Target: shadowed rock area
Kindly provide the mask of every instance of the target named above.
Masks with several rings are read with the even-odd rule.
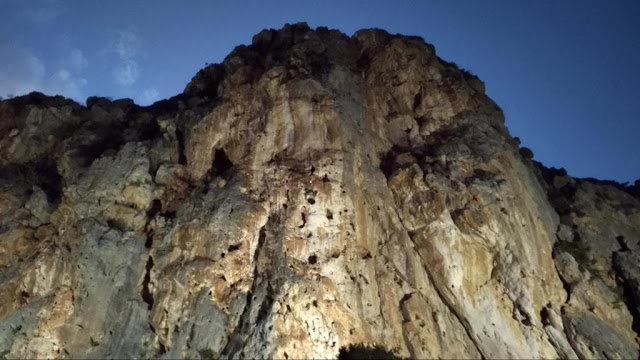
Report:
[[[501,109],[484,94],[484,84],[477,77],[437,57],[434,47],[420,38],[394,35],[378,29],[362,30],[349,37],[337,31],[297,24],[256,34],[251,45],[236,47],[223,62],[202,68],[179,95],[143,108],[126,99],[89,98],[85,107],[67,99],[35,93],[0,102],[0,352],[8,358],[240,358],[335,358],[349,346],[382,345],[401,358],[637,358],[640,326],[640,183],[634,186],[570,177],[566,172],[541,166],[507,131]]]

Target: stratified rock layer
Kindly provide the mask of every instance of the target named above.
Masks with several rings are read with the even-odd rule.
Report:
[[[337,31],[297,24],[255,35],[252,45],[238,47],[221,63],[202,69],[179,96],[144,108],[126,100],[88,99],[86,108],[66,99],[35,94],[0,102],[0,349],[8,357],[37,358],[198,358],[218,353],[224,358],[328,358],[350,344],[380,344],[412,358],[638,358],[639,268],[640,206],[636,189],[572,178],[555,169],[547,169],[520,155],[517,141],[508,135],[501,110],[486,96],[480,79],[436,57],[434,47],[415,37],[393,36],[381,30],[361,30],[350,38]]]

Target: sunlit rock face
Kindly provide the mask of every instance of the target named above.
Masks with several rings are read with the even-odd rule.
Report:
[[[0,102],[0,350],[9,358],[200,358],[218,354],[223,358],[331,358],[349,344],[379,344],[411,358],[637,358],[640,315],[640,204],[637,188],[573,178],[524,158],[505,127],[502,111],[485,94],[481,80],[436,56],[434,48],[419,38],[392,35],[380,30],[363,30],[350,37],[337,31],[297,24],[256,34],[251,45],[238,47],[221,63],[202,69],[179,96],[142,108],[129,101],[89,98],[85,107],[63,98],[35,94]]]

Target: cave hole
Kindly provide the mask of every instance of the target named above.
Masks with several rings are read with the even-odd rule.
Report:
[[[223,174],[234,166],[228,157],[224,149],[220,148],[215,151],[212,169],[211,168],[211,172],[215,175]]]

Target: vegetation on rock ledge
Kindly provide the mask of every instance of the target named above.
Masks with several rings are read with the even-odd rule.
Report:
[[[349,345],[351,346],[341,348],[338,357],[339,360],[343,360],[358,359],[362,360],[373,359],[403,359],[396,354],[396,350],[389,350],[384,347],[380,345],[373,345],[355,344]]]

